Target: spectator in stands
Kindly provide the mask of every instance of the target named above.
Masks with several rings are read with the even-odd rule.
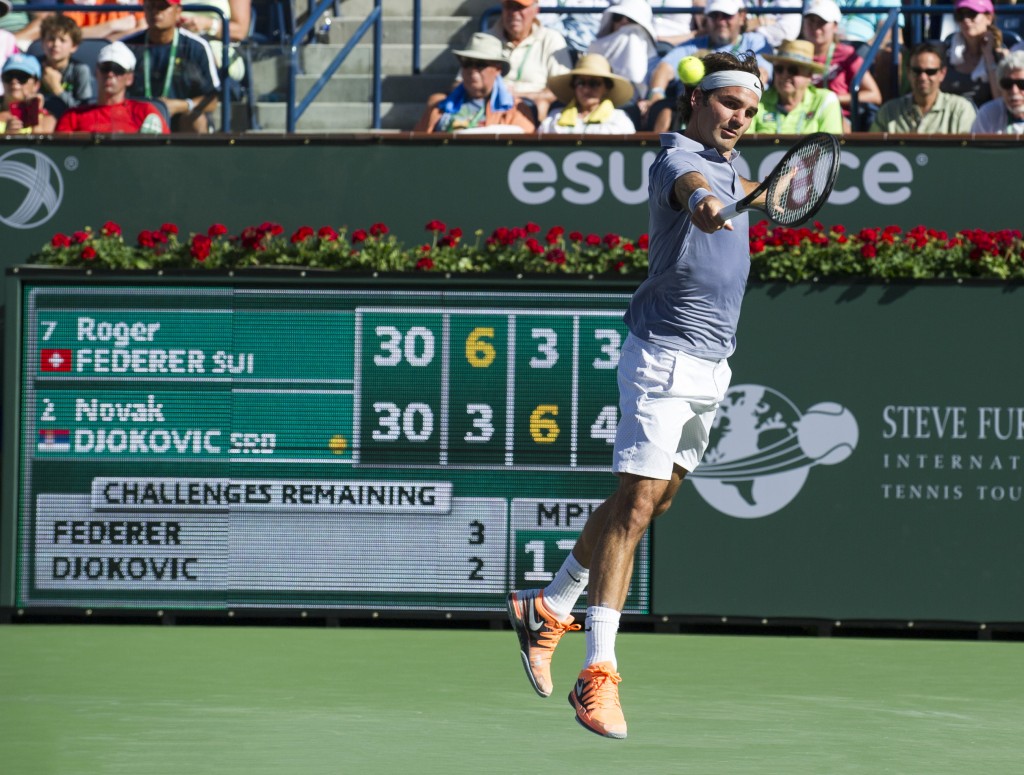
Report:
[[[838,37],[844,43],[851,45],[856,49],[859,56],[864,57],[886,18],[885,11],[901,6],[900,0],[841,0],[840,5],[844,11],[858,11],[843,14],[840,24]],[[902,18],[899,23],[902,28]]]
[[[97,59],[97,78],[99,85],[97,104],[84,105],[72,108],[59,118],[55,132],[81,132],[167,134],[169,129],[162,115],[153,103],[127,99],[127,91],[135,77],[136,57],[124,43],[115,41],[101,49]]]
[[[827,89],[811,86],[812,74],[824,72],[824,65],[814,61],[812,44],[806,40],[784,41],[777,55],[767,55],[767,59],[775,65],[772,86],[763,95],[749,131],[759,133],[790,134],[808,134],[820,131],[841,135],[843,131],[842,115],[837,95]]]
[[[1017,50],[1011,53],[1002,60],[997,69],[1002,97],[988,102],[981,107],[970,131],[981,134],[1003,134],[1024,135],[1024,51]]]
[[[8,30],[4,29],[0,29],[0,68],[7,58],[19,50],[15,35]],[[0,19],[5,18],[10,14],[12,8],[10,0],[0,0]],[[3,90],[0,90],[1,95]]]
[[[506,84],[516,97],[530,101],[535,106],[538,120],[544,120],[554,96],[547,87],[548,77],[569,71],[572,61],[565,39],[557,32],[542,26],[538,20],[539,4],[536,0],[503,0],[501,18],[491,29],[491,33],[502,42],[510,67]]]
[[[51,134],[55,126],[55,119],[43,106],[43,97],[39,94],[41,71],[39,60],[27,54],[15,53],[6,60],[0,73],[4,88],[3,102],[0,106],[0,131],[6,134]]]
[[[123,41],[133,49],[138,61],[133,82],[129,87],[129,96],[161,100],[166,106],[171,119],[171,131],[178,133],[207,133],[210,127],[207,115],[219,107],[218,92],[220,82],[212,51],[204,39],[192,32],[179,28],[181,12],[180,0],[144,0],[144,11],[148,29],[130,36]]]
[[[638,103],[643,114],[650,113],[647,120],[653,131],[666,131],[676,99],[682,90],[677,71],[679,61],[688,56],[708,51],[738,53],[750,50],[756,54],[764,83],[770,81],[771,67],[763,55],[771,53],[772,48],[760,32],[743,32],[746,16],[742,0],[710,0],[704,9],[709,31],[675,48],[659,61],[650,76],[648,93],[645,99]]]
[[[220,9],[228,20],[229,39],[233,42],[241,42],[249,36],[252,10],[251,0],[182,0],[183,9],[196,4],[211,5]],[[212,12],[201,12],[189,13],[182,11],[182,27],[206,38],[212,48],[218,68],[222,65],[223,34],[221,17]],[[245,74],[245,62],[233,46],[229,50],[228,76],[236,81],[242,81]]]
[[[870,131],[903,134],[957,134],[970,132],[976,115],[976,110],[972,102],[961,96],[944,93],[940,88],[946,73],[945,46],[932,42],[924,42],[914,48],[909,56],[911,92],[901,97],[890,100],[883,104],[870,127]]]
[[[536,125],[523,105],[521,100],[513,95],[503,78],[509,71],[510,65],[501,41],[488,33],[475,33],[468,48],[453,52],[459,61],[461,69],[461,81],[450,94],[435,103],[432,98],[413,131],[432,132],[452,132],[478,129],[485,127],[504,128],[504,131],[534,132]]]
[[[1003,33],[994,23],[994,7],[991,0],[957,0],[954,13],[958,29],[945,41],[947,45],[949,66],[942,84],[943,91],[964,96],[979,106],[993,98],[1000,96],[997,73],[997,66],[1008,52],[1003,43]]]
[[[1024,14],[1011,13],[1005,14],[996,13],[996,23],[1002,31],[1004,35],[1004,41],[1011,37],[1020,40],[1024,32]],[[997,5],[1017,5],[1017,0],[998,0]]]
[[[864,62],[852,45],[838,42],[836,36],[842,13],[834,0],[813,0],[804,11],[802,26],[802,38],[812,43],[814,47],[814,60],[824,66],[824,73],[812,77],[812,86],[829,89],[837,95],[842,109],[846,131],[866,128],[871,122],[859,120],[854,128],[850,114],[851,98],[850,86]],[[872,116],[876,107],[881,104],[881,92],[871,72],[867,71],[862,79],[857,102],[862,106],[874,106],[869,109]]]
[[[4,13],[0,13],[0,30],[5,30],[13,34],[20,50],[27,50],[30,44],[40,37],[40,24],[45,13],[29,12],[30,6],[40,4],[45,0],[2,0],[0,4],[7,9]]]
[[[41,62],[42,71],[41,90],[45,97],[45,108],[58,119],[69,108],[92,101],[96,95],[95,81],[88,65],[73,59],[81,40],[81,30],[72,18],[60,15],[50,15],[41,21],[41,37],[44,56]]]
[[[630,81],[613,73],[608,60],[596,53],[588,53],[582,57],[577,65],[569,73],[553,76],[548,80],[548,86],[564,107],[553,109],[538,129],[538,133],[575,134],[633,134],[636,128],[628,115],[618,108],[633,99],[634,89]]]
[[[105,7],[97,8],[96,5],[103,6],[107,3],[138,5],[142,0],[104,0],[98,4],[87,0],[66,0],[89,10],[62,12],[66,16],[75,21],[82,31],[82,37],[88,39],[119,38],[145,27],[144,13],[135,11],[110,11]]]
[[[575,13],[544,14],[540,18],[544,26],[557,32],[565,39],[573,60],[586,52],[598,33],[602,16],[596,13]],[[569,9],[577,7],[600,7],[608,5],[608,0],[556,0],[553,7]],[[549,2],[545,7],[552,7]]]
[[[654,13],[654,25],[657,41],[659,41],[659,53],[667,53],[671,48],[682,44],[692,39],[695,35],[700,34],[699,29],[703,19],[703,0],[694,1],[690,0],[648,0],[653,10],[669,8],[693,8],[696,13]]]
[[[756,31],[762,34],[773,48],[779,47],[783,41],[799,38],[801,26],[801,14],[795,12],[786,14],[761,13],[755,14],[748,13],[745,25],[745,31]],[[774,8],[778,7],[799,9],[803,7],[803,0],[749,0],[746,8]]]
[[[632,83],[637,94],[643,96],[646,92],[646,82],[651,63],[656,54],[656,40],[653,24],[653,14],[646,0],[620,0],[603,13],[597,38],[591,44],[588,52],[601,55],[609,64],[612,72],[622,76]]]

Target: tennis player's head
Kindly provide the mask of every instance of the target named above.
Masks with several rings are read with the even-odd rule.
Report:
[[[704,56],[705,76],[690,93],[681,115],[686,124],[685,135],[728,156],[755,116],[763,89],[756,57],[750,51],[738,57],[728,52],[715,52]]]

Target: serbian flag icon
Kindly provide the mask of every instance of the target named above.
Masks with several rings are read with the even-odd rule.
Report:
[[[39,431],[39,438],[37,446],[37,450],[41,452],[66,452],[70,451],[70,430],[66,429],[43,429]]]
[[[69,372],[72,368],[72,350],[68,349],[42,349],[40,356],[40,370],[44,372]]]

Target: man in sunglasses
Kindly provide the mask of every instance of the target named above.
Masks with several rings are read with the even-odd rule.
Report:
[[[1018,49],[1008,54],[1000,63],[997,69],[997,74],[1002,97],[985,103],[979,110],[971,131],[980,134],[991,134],[1024,135],[1024,50]]]
[[[144,0],[144,15],[149,28],[122,39],[136,54],[137,61],[134,81],[129,87],[129,97],[162,100],[171,116],[171,130],[176,133],[207,133],[210,126],[208,117],[219,105],[218,94],[220,80],[214,55],[209,43],[201,36],[180,27],[181,15],[180,0]]]
[[[145,134],[167,134],[169,129],[159,110],[152,103],[128,99],[127,92],[135,77],[136,57],[124,43],[117,41],[102,48],[97,59],[98,103],[93,105],[78,106],[65,113],[57,123],[56,132],[140,133]]]
[[[535,132],[536,124],[523,108],[521,100],[514,95],[503,80],[510,67],[500,40],[487,33],[475,33],[467,49],[453,51],[460,64],[461,82],[447,95],[435,95],[428,99],[428,105],[413,131],[436,132],[481,131],[489,128],[495,131],[530,133]]]
[[[900,134],[958,134],[969,133],[977,112],[972,102],[964,97],[942,91],[941,86],[947,71],[945,46],[932,42],[924,42],[913,48],[909,59],[910,93],[888,101],[882,105],[871,125],[870,131]]]

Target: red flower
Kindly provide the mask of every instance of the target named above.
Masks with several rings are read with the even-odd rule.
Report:
[[[72,236],[72,241],[76,244],[80,244],[84,242],[89,239],[90,235],[87,231],[75,231]]]
[[[570,232],[569,237],[570,241],[579,242],[583,241],[584,237],[582,233],[578,231]]]
[[[138,235],[137,242],[140,247],[153,248],[157,244],[152,232],[148,230],[142,230]]]
[[[337,241],[339,235],[331,226],[322,226],[317,233],[317,235],[321,240],[330,242]]]
[[[252,227],[246,227],[241,234],[241,243],[244,248],[255,251],[261,251],[265,250],[265,246],[263,242],[266,232],[260,228]]]
[[[369,237],[366,231],[362,229],[358,229],[352,233],[351,240],[353,244],[358,244],[365,241]]]
[[[122,234],[121,227],[116,223],[112,221],[107,221],[103,226],[101,230],[101,235],[108,237],[118,236]]]
[[[861,247],[860,251],[862,258],[867,259],[871,259],[875,258],[877,254],[877,250],[873,244],[866,244]]]
[[[587,235],[585,242],[588,246],[597,246],[601,244],[601,238],[596,234],[592,233]]]
[[[565,264],[566,260],[566,255],[563,250],[557,248],[553,248],[546,253],[545,258],[548,262],[560,265]]]
[[[432,220],[426,224],[426,230],[437,233],[442,233],[446,231],[447,227],[444,223],[439,220]]]
[[[763,239],[750,240],[750,250],[751,254],[758,254],[764,251],[765,247],[765,243]]]
[[[441,247],[456,247],[458,243],[458,238],[453,236],[449,234],[441,238],[437,244]]]
[[[290,241],[294,244],[300,243],[314,236],[314,231],[312,227],[306,226],[301,227],[291,236]]]
[[[211,225],[207,231],[208,236],[212,238],[214,237],[226,235],[229,232],[225,225],[217,223],[212,225]]]
[[[629,253],[633,253],[635,250],[635,246],[631,243],[626,242],[623,246],[623,251]]]
[[[604,244],[609,248],[612,249],[616,248],[621,242],[621,239],[618,235],[611,233],[605,235],[603,239]]]
[[[389,232],[389,228],[383,223],[376,223],[371,226],[369,232],[371,236],[381,236],[386,234]]]
[[[434,263],[431,258],[427,257],[422,257],[417,261],[416,268],[419,270],[428,270],[433,269]]]
[[[432,246],[429,244],[422,244],[420,247],[420,251],[424,253],[428,253],[432,250]]]
[[[641,249],[647,250],[649,246],[649,237],[647,233],[640,235],[637,241],[637,246]]]
[[[527,248],[535,255],[539,255],[544,253],[544,249],[542,245],[534,238],[529,238],[525,243]]]
[[[276,236],[282,234],[284,230],[282,226],[279,224],[271,222],[264,222],[258,227],[258,231],[271,234],[271,235]]]
[[[548,230],[545,240],[549,244],[555,244],[565,232],[564,227],[556,226]]]
[[[212,242],[209,236],[198,234],[192,237],[190,248],[190,253],[196,260],[201,262],[206,260],[210,253]]]
[[[457,227],[453,227],[449,232],[448,236],[452,238],[457,241],[459,239],[463,236],[463,230]]]
[[[525,226],[526,233],[531,234],[538,233],[541,231],[541,227],[537,224],[532,222],[528,222]]]
[[[51,245],[56,248],[62,248],[69,247],[72,243],[71,238],[62,233],[55,233],[51,240]]]
[[[93,247],[86,245],[82,250],[80,254],[81,258],[85,260],[91,260],[96,259],[97,253]]]
[[[166,234],[179,234],[179,229],[175,224],[171,223],[165,223],[160,226],[160,231]]]

